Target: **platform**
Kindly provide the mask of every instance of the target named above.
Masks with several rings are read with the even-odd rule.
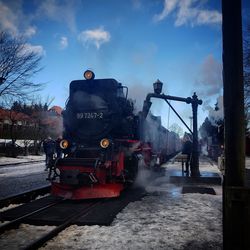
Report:
[[[199,160],[199,164],[200,176],[196,177],[191,177],[189,171],[189,174],[184,172],[183,170],[182,163],[174,159],[166,164],[166,174],[168,175],[170,183],[183,184],[202,184],[221,185],[222,183],[222,178],[223,178],[217,166],[207,158],[203,156]]]

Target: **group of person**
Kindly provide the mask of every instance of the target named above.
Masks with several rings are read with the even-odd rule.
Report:
[[[60,137],[55,140],[54,140],[50,137],[49,137],[43,141],[43,147],[46,158],[45,159],[45,166],[46,164],[45,171],[46,171],[49,169],[52,164],[54,158],[62,158],[63,154],[62,150],[60,146],[60,141],[61,143],[62,138]]]

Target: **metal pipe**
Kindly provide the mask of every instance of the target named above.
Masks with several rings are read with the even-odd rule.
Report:
[[[194,95],[192,97],[192,103],[193,121],[193,148],[192,153],[191,172],[191,176],[193,177],[200,176],[199,165],[199,157],[198,132],[197,114],[198,108],[198,104],[200,104],[202,103],[200,99],[199,101],[195,92]]]
[[[193,133],[193,132],[188,126],[185,122],[176,111],[167,99],[164,99],[170,107],[182,122],[189,131],[192,135]]]
[[[159,94],[151,93],[147,95],[146,100],[148,101],[151,99],[149,98],[155,97],[153,98],[158,98],[166,100],[166,99],[171,100],[179,101],[189,103],[187,104],[191,103],[192,99],[191,97],[185,98],[173,96],[163,94]]]

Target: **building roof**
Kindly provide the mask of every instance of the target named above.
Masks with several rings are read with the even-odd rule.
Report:
[[[1,109],[0,107],[0,120],[4,120],[21,121],[29,121],[32,119],[27,115],[23,113],[19,112],[18,112],[11,110]]]
[[[53,111],[54,112],[58,115],[61,115],[62,114],[62,110],[64,110],[59,106],[53,106],[53,107],[49,109],[49,111]]]

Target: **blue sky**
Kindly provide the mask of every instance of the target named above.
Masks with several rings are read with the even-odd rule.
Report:
[[[45,100],[48,95],[55,98],[53,104],[63,106],[68,96],[68,86],[71,80],[82,79],[82,75],[85,70],[90,68],[95,72],[96,78],[114,78],[129,87],[129,95],[132,99],[136,99],[136,106],[139,111],[143,100],[148,92],[152,92],[152,85],[158,78],[164,83],[163,92],[170,95],[185,97],[191,96],[195,91],[204,104],[199,109],[199,126],[203,122],[208,112],[222,93],[222,46],[221,23],[221,6],[219,0],[133,0],[46,0],[42,1],[36,0],[0,0],[0,28],[13,34],[26,36],[29,48],[43,55],[42,64],[44,68],[34,79],[34,81],[46,83],[42,95]],[[162,115],[162,122],[166,127],[174,123],[182,125],[172,112],[168,121],[168,106],[162,101],[154,99],[152,110],[155,115]],[[182,116],[186,123],[190,125],[191,106],[183,103],[172,102],[172,104]]]

